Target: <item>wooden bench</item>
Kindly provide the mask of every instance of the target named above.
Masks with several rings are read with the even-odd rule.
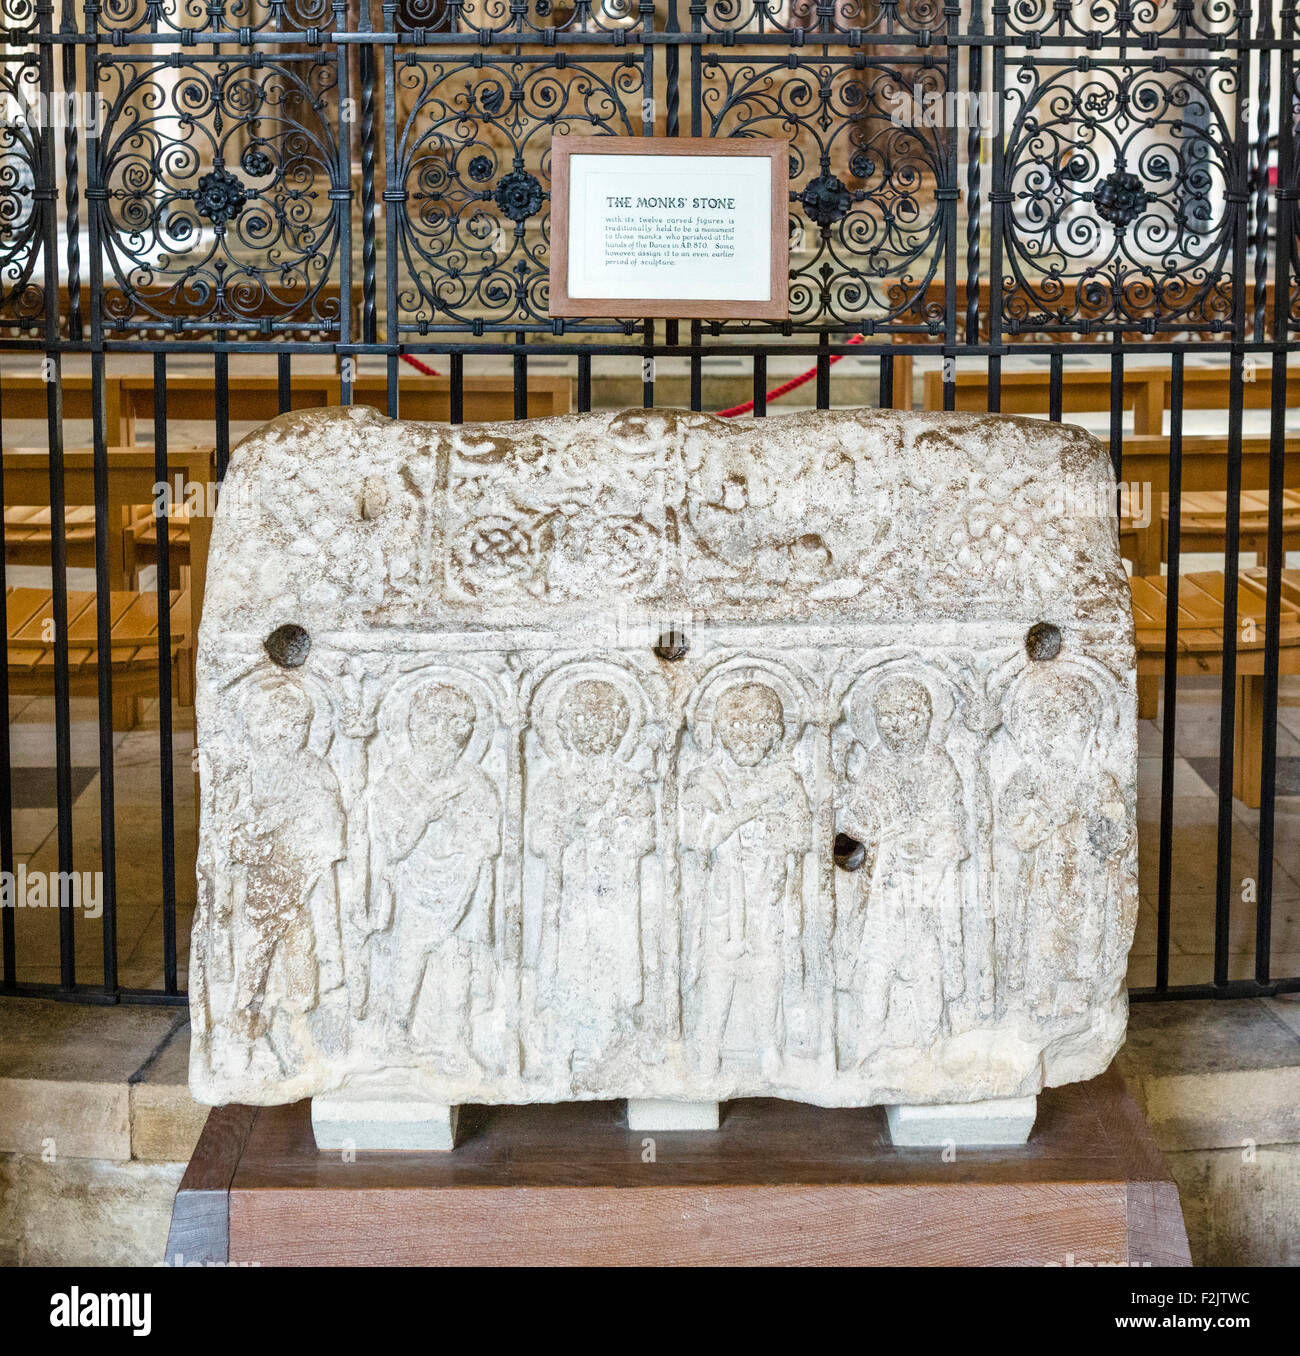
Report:
[[[110,538],[108,585],[112,592],[129,592],[125,530],[138,506],[152,503],[155,496],[155,458],[151,447],[108,448],[108,501],[104,508],[109,523],[122,525]],[[3,454],[5,510],[48,500],[50,465],[47,451],[12,449]],[[189,553],[192,586],[185,596],[191,614],[187,634],[197,636],[201,613],[211,521],[206,515],[197,515],[191,524]],[[95,509],[94,454],[86,449],[65,450],[63,486],[66,506]],[[211,447],[177,447],[167,450],[168,479],[174,488],[179,481],[182,501],[189,485],[207,486],[213,475]],[[114,724],[119,728],[132,728],[138,721],[138,701],[132,693],[114,689]]]
[[[50,566],[52,535],[50,507],[18,506],[4,509],[5,560],[9,564]],[[95,564],[95,511],[93,506],[73,506],[65,509],[65,543],[67,564],[72,567],[93,568]]]
[[[28,420],[47,424],[50,383],[35,375],[17,375],[6,372],[0,380],[0,413],[5,421]],[[61,380],[63,417],[65,421],[80,420],[89,422],[93,420],[93,392],[91,376],[83,374],[64,374]],[[110,442],[121,445],[131,441],[122,403],[122,377],[105,377],[105,418],[106,436]]]
[[[443,423],[451,418],[451,381],[447,375],[403,377],[399,383],[399,413],[403,419]],[[467,423],[514,419],[514,385],[511,376],[465,376],[463,383],[463,413]],[[231,421],[262,423],[281,413],[278,378],[240,375],[229,378],[229,408]],[[215,383],[209,376],[175,376],[167,381],[167,416],[169,421],[216,421]],[[528,376],[527,405],[529,418],[569,413],[572,408],[572,382],[567,376]],[[290,379],[291,409],[301,410],[342,404],[340,377],[332,373],[293,373]],[[154,420],[154,383],[150,377],[127,376],[120,379],[125,442],[135,442],[137,424]],[[388,412],[388,382],[385,374],[361,374],[353,384],[353,402]]]
[[[111,653],[114,695],[137,700],[155,691],[159,660],[157,595],[152,591],[115,591],[110,593]],[[47,695],[52,691],[55,663],[53,592],[49,589],[11,587],[6,589],[8,628],[8,668],[10,692],[31,695]],[[94,695],[98,692],[97,595],[92,591],[67,591],[68,664],[71,694]],[[170,658],[174,696],[183,706],[193,705],[191,622],[189,593],[170,591]]]
[[[1126,364],[1122,376],[1122,409],[1132,411],[1134,434],[1161,434],[1164,430],[1164,416],[1170,405],[1172,377],[1169,367],[1137,367]],[[1001,413],[1047,415],[1050,410],[1051,376],[1049,370],[1003,370],[1000,380]],[[1111,372],[1105,367],[1065,370],[1061,388],[1062,413],[1109,412],[1111,402]],[[1226,367],[1206,367],[1184,364],[1182,409],[1227,409],[1231,371]],[[988,410],[989,387],[986,367],[958,371],[954,381],[956,410],[980,412]],[[1242,386],[1243,409],[1270,408],[1272,396],[1271,368],[1261,365]],[[943,410],[943,373],[936,369],[923,375],[923,409]],[[1288,377],[1288,389],[1300,403],[1300,371]]]
[[[1236,724],[1234,732],[1234,795],[1250,808],[1257,808],[1260,802],[1263,712],[1266,579],[1264,570],[1249,569],[1239,573],[1236,640]],[[1177,632],[1177,673],[1209,676],[1223,673],[1225,573],[1221,571],[1188,573],[1179,577]],[[1168,576],[1131,578],[1140,688],[1143,678],[1154,680],[1164,674]],[[1300,570],[1283,571],[1279,645],[1279,671],[1284,674],[1300,673]],[[1140,716],[1154,718],[1155,710],[1139,711]]]
[[[153,422],[155,385],[152,375],[130,374],[105,377],[105,434],[116,447],[136,444],[138,424]],[[230,421],[262,423],[281,413],[278,377],[235,374],[228,379]],[[467,423],[514,419],[514,378],[504,376],[466,376],[463,381],[463,414]],[[401,418],[443,423],[451,418],[451,377],[412,376],[398,381]],[[167,382],[167,420],[216,422],[216,384],[213,375],[170,375]],[[47,421],[49,384],[39,376],[5,374],[0,389],[0,412],[5,420]],[[529,418],[568,413],[572,408],[572,381],[568,376],[528,375],[527,404]],[[293,373],[290,378],[291,410],[342,404],[342,387],[337,372]],[[91,376],[67,373],[61,378],[64,421],[93,419]],[[387,413],[388,385],[386,374],[370,373],[359,375],[353,386],[353,401]]]

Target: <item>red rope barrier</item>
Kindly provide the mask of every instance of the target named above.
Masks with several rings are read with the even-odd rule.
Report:
[[[438,376],[442,374],[438,370],[416,358],[410,355],[405,354],[401,354],[400,357],[422,374],[428,376]]]
[[[803,373],[768,391],[765,397],[769,402],[780,398],[791,391],[805,384],[817,374],[817,364]],[[716,412],[718,417],[734,417],[751,412],[755,406],[752,400],[725,410]],[[854,345],[862,343],[865,336],[859,335],[850,336],[847,342]],[[847,355],[837,354],[829,356],[828,364],[835,364]]]
[[[810,381],[816,374],[818,365],[814,365],[801,374],[768,391],[765,398],[770,402],[776,400]],[[439,371],[411,355],[403,354],[399,357],[422,374],[428,376],[441,376]],[[754,407],[754,400],[717,412],[718,417],[734,417],[751,412]],[[863,342],[864,336],[859,334],[850,337],[847,342],[853,346]],[[833,365],[848,355],[837,354],[829,356],[828,365]]]

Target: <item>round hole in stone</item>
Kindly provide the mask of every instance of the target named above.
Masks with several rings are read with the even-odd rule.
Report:
[[[676,662],[685,658],[689,650],[689,645],[686,634],[673,628],[661,634],[654,648],[655,655],[665,661]]]
[[[1053,623],[1039,622],[1029,628],[1025,638],[1025,648],[1030,659],[1034,661],[1045,661],[1053,659],[1059,654],[1062,642],[1061,631]]]
[[[271,661],[281,668],[295,668],[304,665],[310,651],[311,641],[308,632],[298,624],[288,623],[275,628],[264,640],[264,647]]]
[[[837,866],[846,871],[855,871],[861,868],[865,861],[866,851],[865,844],[848,834],[838,833],[835,838],[833,848],[834,861]]]

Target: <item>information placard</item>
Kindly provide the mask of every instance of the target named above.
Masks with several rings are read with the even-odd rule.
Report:
[[[556,137],[552,149],[550,314],[564,317],[787,319],[788,313],[788,143],[765,139]]]

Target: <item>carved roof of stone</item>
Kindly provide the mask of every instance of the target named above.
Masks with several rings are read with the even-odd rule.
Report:
[[[214,528],[204,630],[265,632],[286,621],[319,630],[550,627],[631,608],[672,619],[694,615],[734,621],[1076,620],[1128,627],[1128,591],[1116,536],[1113,472],[1104,447],[1080,428],[1030,418],[862,410],[810,412],[755,422],[673,411],[593,413],[517,423],[450,425],[392,422],[366,407],[282,415],[243,441],[232,456]]]

